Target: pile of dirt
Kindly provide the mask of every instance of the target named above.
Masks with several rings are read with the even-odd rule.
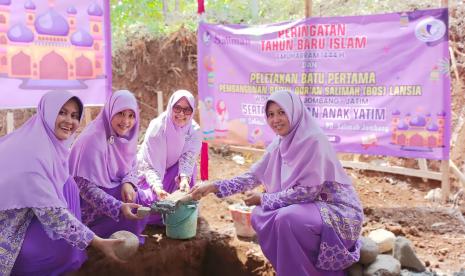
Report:
[[[133,92],[138,100],[141,112],[141,131],[142,135],[151,120],[159,114],[157,98],[157,91],[163,92],[163,104],[165,108],[169,98],[173,92],[179,89],[185,89],[191,91],[194,95],[198,95],[197,89],[197,40],[196,33],[189,31],[185,28],[181,28],[176,32],[165,38],[157,38],[149,36],[133,35],[134,36],[124,48],[117,49],[113,58],[113,90],[127,89]]]
[[[144,232],[145,242],[128,262],[123,264],[116,263],[104,257],[102,253],[92,249],[88,251],[89,259],[75,275],[171,275],[175,276],[190,275],[258,275],[269,276],[274,275],[274,271],[271,266],[261,252],[259,247],[255,240],[239,239],[235,236],[231,218],[221,207],[218,211],[223,216],[213,219],[202,216],[198,221],[196,238],[188,240],[175,240],[166,237],[164,229],[148,227]],[[202,201],[200,213],[210,213],[212,208],[216,209],[222,205],[217,199],[210,198]]]

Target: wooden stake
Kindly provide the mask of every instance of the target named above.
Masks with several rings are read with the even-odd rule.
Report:
[[[452,170],[453,173],[457,176],[463,187],[465,190],[465,176],[459,169],[452,160],[449,160],[449,165]]]
[[[443,203],[447,203],[447,201],[449,197],[450,191],[449,172],[449,160],[442,160],[441,163],[441,171],[442,177],[441,181],[442,199]]]
[[[418,161],[419,166],[421,170],[426,171],[428,171],[428,168],[426,159],[422,158],[419,158]],[[422,178],[422,179],[425,183],[427,180],[427,178]]]
[[[442,178],[441,182],[442,196],[442,202],[447,203],[450,191],[449,170],[450,160],[442,160],[441,163],[441,170]],[[441,0],[441,6],[444,8],[448,8],[448,0]],[[450,48],[449,49],[451,53],[451,58],[455,60],[454,55]],[[459,80],[459,78],[456,79]]]
[[[84,121],[86,127],[92,120],[91,113],[91,111],[89,107],[85,107],[84,110]]]
[[[14,129],[14,115],[13,111],[8,111],[6,115],[6,132],[7,134],[12,132]]]
[[[452,47],[449,47],[449,49],[451,60],[452,65],[451,63],[452,71],[453,69],[457,82],[458,80],[461,84],[461,79],[460,79],[457,67],[457,63],[456,62],[454,50],[453,51]]]
[[[160,91],[155,92],[157,93],[157,103],[158,115],[159,115],[164,112],[163,105],[163,93],[164,92]]]
[[[307,18],[311,17],[312,13],[312,0],[305,0],[305,17]]]

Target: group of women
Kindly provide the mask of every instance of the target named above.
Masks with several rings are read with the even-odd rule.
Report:
[[[83,111],[83,104],[78,97],[66,91],[55,91],[45,94],[39,103],[36,114],[17,130],[0,138],[0,164],[1,170],[0,189],[0,275],[59,275],[78,269],[86,259],[85,249],[90,246],[95,247],[114,260],[121,261],[115,254],[115,249],[122,240],[108,238],[113,233],[122,229],[139,235],[151,218],[155,224],[158,217],[143,219],[135,215],[135,209],[143,205],[149,206],[153,201],[163,197],[179,188],[188,191],[193,182],[196,159],[201,145],[199,127],[192,119],[195,106],[192,94],[184,90],[176,91],[169,101],[167,111],[152,121],[139,152],[137,146],[140,119],[137,101],[131,92],[122,90],[113,93],[96,119],[87,126],[74,142],[74,135],[79,126]]]
[[[211,192],[221,197],[252,189],[263,183],[266,191],[262,193],[250,192],[245,200],[247,205],[255,205],[252,220],[261,248],[274,267],[278,275],[343,275],[346,268],[358,260],[360,247],[359,237],[363,218],[362,209],[350,179],[346,175],[328,141],[298,96],[286,91],[274,92],[265,104],[266,121],[277,135],[262,158],[245,174],[232,179],[194,186],[196,175],[196,164],[202,140],[199,126],[193,121],[195,102],[193,95],[184,89],[174,92],[168,103],[167,110],[150,123],[141,146],[137,147],[140,119],[137,101],[131,91],[121,90],[112,94],[96,119],[87,126],[74,142],[74,135],[82,118],[83,104],[78,97],[66,91],[55,91],[45,94],[39,103],[36,114],[17,130],[0,138],[0,189],[0,275],[59,275],[78,269],[86,259],[85,249],[90,246],[97,248],[110,258],[120,262],[114,250],[122,240],[109,238],[113,232],[121,230],[131,231],[139,236],[147,224],[161,224],[159,215],[142,218],[135,215],[135,209],[142,205],[148,206],[178,189],[189,192],[196,201]]]

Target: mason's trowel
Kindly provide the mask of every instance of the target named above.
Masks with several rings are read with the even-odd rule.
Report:
[[[179,190],[177,190],[166,198],[162,200],[154,202],[150,207],[141,207],[137,209],[137,215],[140,217],[144,217],[156,213],[164,214],[165,215],[174,213],[177,208],[181,205],[190,203],[194,202],[191,195]]]

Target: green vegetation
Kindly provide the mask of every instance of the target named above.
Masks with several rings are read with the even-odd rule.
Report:
[[[111,0],[111,16],[113,35],[113,43],[117,45],[133,34],[144,35],[165,36],[178,29],[182,25],[191,30],[196,30],[198,20],[196,0]],[[305,0],[299,0],[205,0],[206,21],[211,23],[258,24],[272,23],[291,20],[305,17]],[[415,0],[406,0],[402,1],[394,0],[313,0],[312,11],[313,16],[338,16],[371,14],[439,7],[439,1]]]

